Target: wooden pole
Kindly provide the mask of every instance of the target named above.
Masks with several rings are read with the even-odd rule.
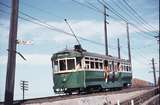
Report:
[[[19,0],[12,0],[12,8],[10,22],[10,29],[9,38],[8,53],[7,71],[6,78],[5,93],[5,100],[4,105],[13,105],[14,89],[15,75],[16,59],[16,48],[17,34],[18,18],[18,8]]]

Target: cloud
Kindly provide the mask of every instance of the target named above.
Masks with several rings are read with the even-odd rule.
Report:
[[[33,40],[40,41],[55,41],[57,43],[67,43],[65,42],[69,40],[72,41],[76,39],[69,37],[71,36],[66,36],[66,34],[57,32],[56,31],[47,29],[40,26],[35,25],[31,25],[33,24],[31,23],[27,24],[21,24],[19,29],[20,31],[18,33],[23,36],[19,36],[21,37],[26,36],[24,35],[31,36]],[[102,40],[98,41],[100,42],[102,41],[104,37],[103,22],[99,21],[91,20],[85,20],[81,21],[79,20],[74,20],[69,22],[74,31],[77,36],[84,37],[84,38],[94,40],[93,37],[98,37]],[[115,37],[115,35],[123,35],[125,33],[125,29],[119,28],[123,25],[116,23],[118,22],[111,22],[113,23],[109,26],[109,30],[110,28],[112,33],[113,32],[116,34],[113,36],[111,34],[111,37]],[[66,32],[71,33],[71,32],[66,24],[66,23],[63,22],[49,21],[48,24],[55,26],[60,29],[64,30]]]
[[[26,40],[41,41],[51,41],[62,44],[69,40],[70,40],[70,42],[76,41],[75,40],[72,36],[72,39],[71,36],[66,36],[66,34],[58,32],[42,27],[38,25],[26,22],[19,22],[18,31],[18,38]],[[97,42],[102,42],[104,39],[104,28],[103,23],[102,21],[90,20],[71,20],[73,21],[69,21],[69,23],[73,29],[76,35],[82,37],[87,38],[85,39],[95,40],[95,38],[98,38]],[[108,32],[109,38],[114,38],[118,36],[121,36],[126,35],[126,25],[121,23],[123,22],[121,21],[115,21],[111,20],[110,23],[109,25],[108,23]],[[66,23],[62,21],[49,21],[45,22],[56,27],[57,28],[69,33],[71,33]],[[134,28],[130,28],[130,33],[133,33],[138,31]],[[7,31],[8,33],[8,29],[3,29],[1,34],[3,34],[4,32],[5,36]],[[140,27],[143,25],[139,26]]]

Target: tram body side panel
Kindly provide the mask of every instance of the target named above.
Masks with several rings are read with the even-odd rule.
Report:
[[[108,79],[107,82],[107,84],[104,84],[103,87],[106,88],[110,88],[108,89],[113,88],[118,88],[122,87],[126,84],[131,84],[132,77],[132,73],[128,72],[115,72],[115,74],[111,73],[109,75],[107,79]]]
[[[66,88],[69,89],[84,88],[92,86],[102,86],[102,85],[105,81],[104,75],[104,71],[91,71],[87,70],[85,71],[81,70],[83,71],[70,72],[64,73],[60,73],[54,74],[54,89],[62,89]]]
[[[54,74],[54,89],[62,89],[67,88],[68,89],[75,88],[79,88],[84,87],[84,73],[81,71],[78,71],[74,72],[60,73]]]
[[[109,74],[107,82],[105,80],[104,71],[91,71],[88,70],[84,71],[80,71],[64,73],[54,74],[54,89],[65,89],[63,88],[72,89],[77,89],[89,87],[96,86],[101,86],[103,88],[110,88],[123,87],[125,83],[126,84],[131,84],[132,75],[131,73],[123,72],[116,72],[114,78],[113,77],[113,73]]]
[[[132,77],[132,73],[130,72],[120,72],[120,81],[122,82],[123,86],[127,84],[130,84],[131,86]]]

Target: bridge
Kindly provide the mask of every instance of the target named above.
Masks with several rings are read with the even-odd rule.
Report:
[[[80,94],[67,95],[63,95],[47,97],[37,98],[33,99],[19,100],[14,101],[14,105],[159,105],[159,97],[160,99],[159,92],[160,92],[158,87],[148,87],[144,88],[129,88],[118,91],[112,91],[100,92],[88,94],[78,95]],[[3,103],[0,104],[1,105],[3,105]]]

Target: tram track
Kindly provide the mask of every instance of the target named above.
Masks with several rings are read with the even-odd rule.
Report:
[[[50,102],[64,100],[79,98],[86,97],[96,96],[105,95],[119,94],[131,92],[143,90],[148,90],[154,88],[152,87],[144,87],[142,88],[128,88],[117,91],[110,91],[102,92],[98,92],[87,94],[80,94],[66,95],[62,95],[54,96],[44,97],[31,99],[27,99],[22,101],[23,100],[17,100],[16,103],[26,103],[28,104],[35,103]],[[17,105],[19,104],[15,104]]]
[[[118,94],[127,93],[136,91],[147,90],[154,89],[154,87],[147,87],[137,88],[133,87],[135,88],[131,87],[133,88],[128,88],[124,89],[117,91],[119,90],[115,91],[112,91],[98,92],[86,94],[78,94],[66,95],[50,96],[46,97],[34,98],[22,100],[16,100],[14,101],[14,105],[23,105],[28,104],[39,103],[50,102],[66,100],[71,99],[82,98],[86,97],[99,96],[104,95],[108,96],[106,95]],[[0,105],[3,105],[3,102],[0,102]]]

